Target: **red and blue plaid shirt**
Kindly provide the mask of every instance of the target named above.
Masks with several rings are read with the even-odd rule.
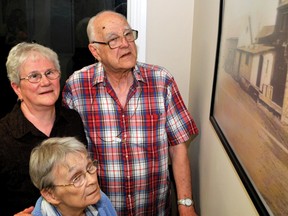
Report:
[[[66,82],[63,92],[63,101],[65,105],[79,112],[83,121],[88,142],[88,147],[94,158],[99,160],[98,178],[101,188],[110,199],[119,215],[168,215],[170,206],[170,180],[168,168],[168,146],[186,142],[192,134],[197,134],[198,130],[183,101],[173,77],[162,67],[138,62],[133,70],[134,82],[129,91],[125,107],[122,107],[114,91],[105,76],[105,72],[101,63],[97,63],[75,72]]]

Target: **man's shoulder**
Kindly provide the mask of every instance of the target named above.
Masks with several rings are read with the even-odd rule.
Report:
[[[144,71],[150,73],[152,74],[150,75],[154,75],[160,72],[164,75],[166,75],[171,76],[170,72],[164,67],[159,65],[154,64],[150,64],[141,62],[137,62],[136,67],[135,66],[136,71]]]
[[[84,77],[95,73],[96,69],[97,71],[100,65],[98,64],[100,63],[95,63],[90,65],[89,65],[82,68],[78,70],[77,70],[71,74],[68,78],[68,80],[73,79],[80,77]]]
[[[153,64],[150,64],[138,62],[135,68],[136,75],[136,77],[138,73],[146,82],[150,82],[150,81],[163,83],[164,82],[170,82],[173,80],[173,76],[172,75],[165,67]]]

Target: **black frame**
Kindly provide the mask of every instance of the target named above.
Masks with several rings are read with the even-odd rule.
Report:
[[[224,16],[225,5],[225,1],[229,0],[220,0],[219,15],[219,27],[217,43],[217,47],[215,63],[215,69],[214,67],[215,72],[213,81],[213,85],[211,101],[210,114],[210,120],[219,138],[223,145],[239,176],[249,195],[259,214],[264,216],[269,215],[272,213],[269,207],[251,180],[248,174],[246,173],[245,168],[237,156],[237,155],[229,143],[225,135],[217,121],[214,115],[215,96],[217,89],[217,82],[220,58],[222,57],[221,48],[223,41],[222,35]]]

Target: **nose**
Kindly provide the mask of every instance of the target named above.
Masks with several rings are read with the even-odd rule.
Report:
[[[41,84],[46,85],[50,84],[51,83],[50,79],[47,78],[46,75],[42,74],[42,76],[40,82]]]
[[[127,39],[125,38],[127,37],[121,37],[121,46],[126,46],[124,47],[129,46],[129,43]]]
[[[86,172],[86,184],[88,185],[93,184],[97,184],[98,186],[98,181],[97,172],[91,174],[88,172]]]

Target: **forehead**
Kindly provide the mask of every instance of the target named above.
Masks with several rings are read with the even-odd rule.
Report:
[[[78,152],[76,153],[68,153],[64,159],[59,161],[56,164],[53,169],[54,169],[54,172],[59,173],[65,174],[68,173],[73,172],[73,171],[78,169],[79,168],[85,168],[88,162],[88,157],[86,154]]]
[[[54,67],[54,63],[50,60],[38,53],[32,53],[34,54],[30,55],[29,56],[23,63],[20,68],[21,71],[24,71],[29,70],[27,71],[34,70],[40,70],[49,68],[53,68]]]
[[[41,55],[29,55],[27,59],[23,62],[22,67],[32,67],[38,65],[53,65],[54,63],[49,59],[48,59],[45,57]]]
[[[95,20],[96,30],[96,34],[103,35],[104,35],[115,32],[115,33],[119,31],[119,32],[123,32],[125,29],[129,29],[130,27],[126,19],[122,16],[118,14],[108,12],[101,15],[96,19]]]

